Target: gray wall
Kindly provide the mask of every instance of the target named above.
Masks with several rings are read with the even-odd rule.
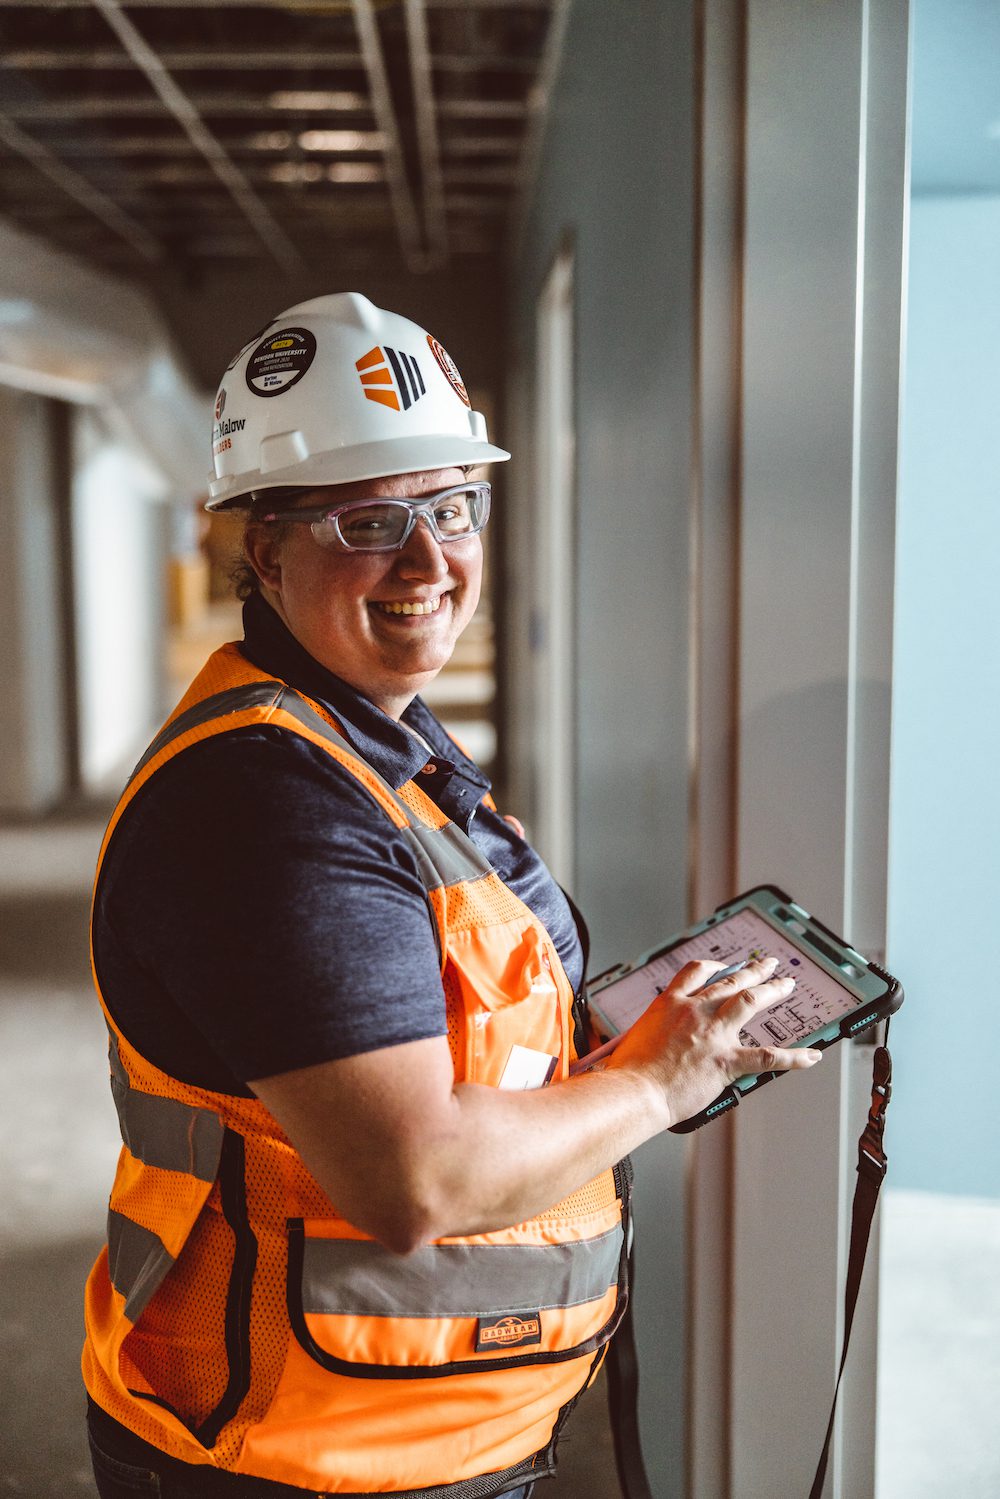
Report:
[[[567,234],[575,248],[577,541],[567,565],[576,567],[577,876],[574,894],[592,926],[592,972],[682,927],[686,918],[689,489],[693,374],[693,18],[690,4],[638,0],[626,7],[578,0],[573,4],[532,207],[512,276],[507,421],[499,439],[514,452],[505,576],[507,732],[511,791],[531,813],[530,512],[546,500],[533,486],[533,422],[536,300],[552,260]],[[640,1327],[655,1323],[656,1340],[641,1348],[643,1445],[657,1499],[683,1493],[684,1415],[684,1149],[671,1137],[644,1146],[637,1156],[637,1314]]]
[[[508,420],[501,437],[514,451],[515,505],[542,505],[532,483],[532,420],[536,300],[553,256],[567,232],[575,243],[576,313],[577,545],[578,628],[578,898],[589,915],[598,966],[652,941],[685,919],[688,555],[692,364],[692,23],[688,4],[636,3],[624,9],[581,0],[573,7],[534,205],[513,274]],[[509,689],[513,715],[524,708],[527,644],[518,619],[531,558],[508,554],[505,585],[512,640]],[[530,748],[522,731],[511,772],[516,785],[530,789]]]
[[[993,971],[1000,910],[1000,802],[997,792],[997,741],[1000,730],[1000,596],[996,581],[1000,550],[1000,281],[1000,197],[916,197],[912,204],[907,367],[899,527],[894,701],[889,960],[907,989],[907,1002],[893,1037],[896,1073],[889,1145],[895,1186],[1000,1198],[1000,1100],[990,1054],[996,1019],[995,984],[973,976]],[[961,1108],[958,1137],[948,1121],[955,1107]]]

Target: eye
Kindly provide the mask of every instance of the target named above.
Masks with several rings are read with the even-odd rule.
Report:
[[[405,521],[405,513],[396,507],[382,506],[372,506],[342,514],[339,519],[340,532],[349,545],[356,542],[391,539],[399,533]]]
[[[440,530],[446,532],[461,532],[467,530],[470,524],[470,514],[468,500],[466,496],[452,496],[434,509],[435,520]]]

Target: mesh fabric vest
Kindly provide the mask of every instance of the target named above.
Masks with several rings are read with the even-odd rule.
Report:
[[[551,1471],[553,1437],[563,1413],[589,1380],[625,1308],[624,1173],[609,1170],[546,1212],[502,1231],[437,1241],[401,1258],[342,1218],[261,1102],[188,1085],[152,1065],[119,1032],[101,996],[110,1032],[111,1082],[124,1138],[109,1209],[108,1242],[88,1278],[84,1374],[89,1394],[113,1418],[173,1458],[325,1493],[403,1492],[453,1484],[457,1495],[496,1491],[473,1482],[484,1474]],[[497,1086],[515,1045],[555,1057],[555,1080],[565,1079],[572,1054],[572,990],[548,933],[467,838],[412,781],[394,791],[349,747],[324,709],[249,665],[232,644],[214,653],[138,766],[109,824],[96,877],[119,820],[165,764],[203,738],[264,723],[312,741],[355,776],[411,847],[427,891],[429,923],[439,945],[455,1079]]]

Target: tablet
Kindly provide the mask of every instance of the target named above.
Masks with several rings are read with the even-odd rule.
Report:
[[[790,996],[756,1015],[740,1033],[742,1044],[824,1049],[842,1039],[860,1034],[898,1009],[904,997],[900,983],[877,964],[865,958],[775,886],[760,886],[730,901],[697,926],[644,954],[633,962],[616,965],[588,982],[586,995],[596,1030],[609,1039],[629,1028],[684,965],[695,959],[710,959],[728,966],[763,954],[779,958],[775,976],[794,976],[797,985]],[[767,1073],[739,1078],[697,1115],[673,1127],[676,1132],[689,1132],[737,1106],[744,1096],[784,1073]]]

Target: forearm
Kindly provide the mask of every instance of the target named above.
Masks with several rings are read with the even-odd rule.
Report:
[[[419,1173],[418,1195],[427,1214],[422,1239],[484,1232],[521,1222],[560,1201],[668,1125],[670,1119],[662,1094],[635,1071],[611,1069],[591,1072],[536,1091],[507,1091],[465,1084],[455,1086],[443,1129],[429,1140]]]
[[[704,989],[717,963],[688,964],[627,1034],[604,1066],[560,1083],[522,1093],[455,1081],[451,1054],[444,1036],[407,1043],[263,1079],[252,1084],[343,1217],[396,1252],[406,1253],[429,1240],[488,1231],[518,1223],[555,1205],[644,1141],[708,1104],[729,1081],[747,1072],[810,1066],[821,1053],[770,1047],[743,1048],[738,1033],[747,1015],[791,992],[791,979],[769,979],[775,960],[758,959],[741,974]]]

